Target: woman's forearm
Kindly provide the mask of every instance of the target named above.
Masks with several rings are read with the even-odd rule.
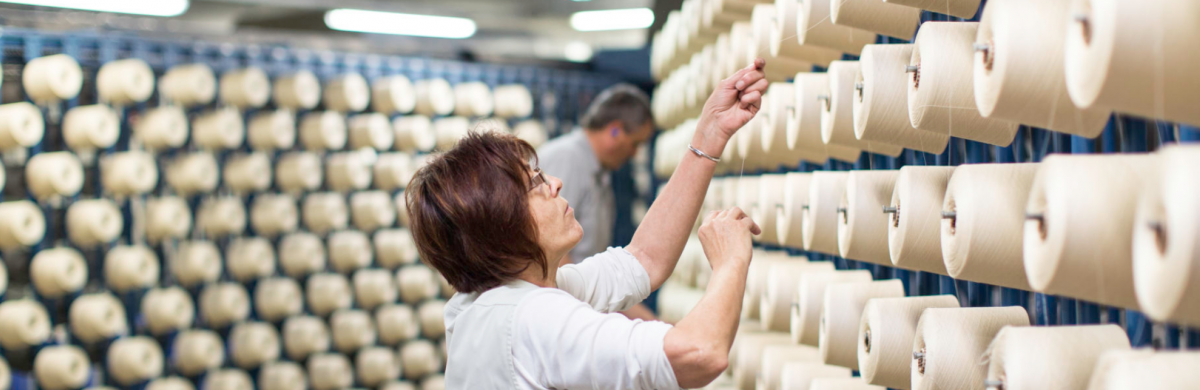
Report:
[[[668,332],[664,340],[664,350],[671,364],[679,385],[685,388],[693,388],[707,385],[724,371],[728,364],[728,357],[739,321],[746,280],[746,267],[738,266],[714,271],[704,296],[691,311]]]

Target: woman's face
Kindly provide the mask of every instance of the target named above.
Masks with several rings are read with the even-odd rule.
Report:
[[[583,232],[582,227],[575,218],[574,210],[565,199],[558,195],[563,185],[560,179],[550,175],[540,174],[538,170],[530,170],[531,189],[528,193],[529,208],[537,227],[539,243],[551,264],[555,264],[573,248],[581,239]]]

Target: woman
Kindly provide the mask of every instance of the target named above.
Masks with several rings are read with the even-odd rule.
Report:
[[[535,150],[513,137],[489,132],[470,135],[420,170],[406,191],[412,231],[422,259],[443,274],[458,292],[446,305],[448,355],[446,378],[447,389],[659,389],[703,387],[717,377],[727,366],[727,358],[737,326],[751,251],[750,235],[759,229],[737,208],[708,215],[699,236],[713,271],[706,294],[689,315],[675,325],[629,319],[613,312],[628,309],[660,286],[674,269],[702,203],[716,163],[730,137],[756,114],[767,84],[762,70],[766,63],[760,59],[722,82],[707,102],[691,144],[694,150],[683,159],[626,248],[611,248],[576,265],[555,267],[584,234],[569,204],[558,195],[562,182],[537,170]]]

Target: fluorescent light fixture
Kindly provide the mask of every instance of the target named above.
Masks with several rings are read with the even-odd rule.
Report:
[[[572,14],[570,21],[571,26],[578,31],[602,31],[649,28],[653,23],[655,18],[653,12],[648,8],[636,8],[632,9],[622,9],[591,11],[583,11]]]
[[[189,0],[0,0],[0,3],[6,3],[71,9],[88,11],[131,14],[164,17],[168,17],[181,15],[188,9],[190,4]]]
[[[574,41],[567,44],[564,48],[564,56],[568,61],[577,62],[586,62],[590,61],[594,54],[593,49],[590,45],[584,42]]]
[[[441,38],[461,39],[473,36],[476,31],[476,25],[473,20],[464,18],[410,14],[349,9],[336,9],[326,12],[324,19],[326,24],[330,29],[342,31]]]

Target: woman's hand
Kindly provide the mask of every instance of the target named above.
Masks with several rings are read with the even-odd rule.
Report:
[[[705,254],[714,272],[730,267],[739,267],[744,269],[750,262],[752,251],[751,234],[760,234],[760,228],[739,208],[735,207],[731,209],[711,212],[700,228],[698,234]]]
[[[753,63],[720,82],[705,104],[693,142],[693,145],[710,155],[719,156],[728,140],[741,128],[754,117],[761,107],[761,98],[769,84],[763,71],[766,65],[765,60],[758,58]]]

